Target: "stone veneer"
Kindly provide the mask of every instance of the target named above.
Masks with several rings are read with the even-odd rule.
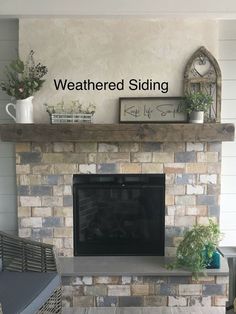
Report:
[[[30,237],[56,246],[60,255],[73,256],[73,216],[72,179],[74,173],[165,173],[166,177],[165,256],[173,256],[184,231],[195,223],[208,223],[208,216],[217,221],[219,217],[220,170],[221,162],[221,143],[75,143],[69,142],[55,143],[16,143],[16,166],[18,193],[18,213],[19,235],[23,237]],[[224,306],[227,299],[228,289],[228,277],[216,276],[205,277],[196,282],[192,276],[177,277],[173,276],[166,277],[162,276],[125,277],[119,276],[96,277],[98,276],[82,277],[73,276],[71,277],[63,276],[63,306],[81,307],[86,306],[202,306]]]
[[[209,216],[214,220],[218,220],[220,207],[219,207],[221,152],[221,143],[90,143],[81,143],[64,142],[60,143],[16,143],[16,166],[18,193],[18,213],[19,235],[23,237],[30,237],[56,246],[60,255],[73,256],[73,217],[72,178],[74,173],[166,173],[166,211],[165,224],[166,228],[165,245],[165,256],[173,256],[185,229],[197,223],[206,223]]]

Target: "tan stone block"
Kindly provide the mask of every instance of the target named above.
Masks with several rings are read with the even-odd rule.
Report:
[[[43,196],[42,199],[42,206],[48,207],[59,206],[63,206],[63,197],[59,196]]]
[[[19,197],[20,205],[20,206],[25,207],[37,206],[41,206],[41,198],[38,196],[21,196]]]
[[[31,165],[27,164],[25,165],[16,165],[16,173],[17,175],[24,174],[30,174],[31,171],[30,166]]]
[[[205,175],[200,175],[199,181],[200,183],[211,184],[217,184],[217,175],[215,174],[206,174],[208,175],[203,174]]]
[[[19,185],[30,185],[30,180],[28,175],[19,175],[18,178]]]
[[[181,242],[182,242],[183,238],[184,237],[174,237],[173,240],[173,245],[176,247],[178,247]]]
[[[141,173],[142,167],[140,163],[121,163],[120,166],[120,172],[123,173]]]
[[[96,143],[90,142],[86,142],[88,143],[76,143],[75,146],[75,152],[83,153],[84,152],[97,152],[97,143],[95,142]]]
[[[122,152],[138,152],[140,150],[140,146],[139,143],[119,143],[119,151]]]
[[[168,257],[176,257],[176,253],[177,249],[176,247],[165,247],[165,256]]]
[[[207,163],[187,163],[186,166],[186,173],[207,173]]]
[[[187,306],[187,298],[183,297],[173,296],[168,296],[168,306],[171,306],[178,307],[185,306],[183,307]]]
[[[108,285],[108,296],[129,296],[131,295],[130,286],[128,285]]]
[[[88,159],[88,163],[90,164],[91,163],[95,163],[96,165],[97,161],[97,153],[89,153],[87,157]]]
[[[206,216],[208,212],[208,210],[207,206],[203,205],[200,205],[196,206],[186,206],[186,215],[190,215],[194,216],[192,215],[199,216]]]
[[[149,285],[147,284],[138,285],[140,284],[135,284],[131,286],[131,291],[132,295],[138,295],[143,296],[147,295],[145,296],[149,295]]]
[[[196,205],[196,196],[194,195],[182,195],[180,196],[175,196],[175,204],[178,205]]]
[[[173,163],[174,161],[174,152],[153,152],[153,162],[164,163]]]
[[[31,152],[31,143],[16,143],[15,145],[15,149],[16,153],[25,152]]]
[[[199,195],[200,194],[204,194],[205,190],[206,190],[205,186],[201,185],[189,184],[187,186],[187,193],[188,195],[195,194]]]
[[[64,185],[55,185],[57,186],[53,186],[53,195],[56,196],[63,196],[64,192]]]
[[[166,152],[184,152],[185,150],[185,143],[183,142],[176,142],[170,143],[172,142],[165,142],[167,143],[163,143],[163,151]]]
[[[42,176],[40,175],[29,175],[30,185],[41,185],[42,183]]]
[[[16,165],[17,165],[21,164],[21,160],[20,155],[16,153],[15,158]]]
[[[53,212],[54,216],[63,217],[72,217],[73,215],[73,208],[71,207],[54,207],[54,208]]]
[[[29,238],[31,237],[32,229],[30,228],[19,228],[19,229],[18,233],[19,237],[25,238]]]
[[[200,151],[204,151],[204,143],[187,143],[186,150],[187,151],[196,151],[194,152]]]
[[[62,227],[60,228],[54,228],[54,237],[57,237],[55,238],[59,237],[59,238],[63,237],[67,237],[72,238],[73,234],[73,228],[67,227]]]
[[[229,277],[227,276],[216,276],[216,284],[229,284]]]
[[[88,162],[87,154],[85,153],[63,153],[64,157],[63,161],[64,163],[81,164],[87,164]]]
[[[110,284],[117,285],[119,282],[120,277],[118,276],[96,276],[98,277],[94,277],[94,283],[97,284]]]
[[[80,164],[79,167],[79,173],[88,174],[95,174],[96,172],[96,164],[92,163],[93,164]]]
[[[166,185],[166,193],[169,195],[184,195],[185,193],[185,186],[183,185]]]
[[[215,283],[215,277],[213,276],[200,276],[197,278],[196,279],[193,275],[192,280],[192,282],[195,283],[205,283],[203,284],[210,283]]]
[[[97,162],[100,163],[115,163],[130,162],[130,154],[128,153],[98,153],[97,156]]]
[[[42,156],[42,163],[52,164],[59,163],[63,163],[64,161],[64,154],[62,153],[44,153]]]
[[[172,205],[170,206],[166,206],[167,214],[169,216],[173,216],[175,215],[180,216],[184,216],[185,214],[185,206],[181,205]]]
[[[174,184],[175,180],[175,174],[166,174],[165,177],[166,185],[170,185]]]
[[[142,166],[142,173],[163,173],[163,164],[159,163],[143,163]]]
[[[33,207],[32,210],[32,216],[35,217],[48,217],[52,216],[52,208],[50,207]]]
[[[174,216],[165,216],[165,226],[174,226],[175,225],[174,220]]]
[[[68,185],[72,185],[73,183],[73,174],[68,175],[70,174],[66,175],[63,176],[64,180],[64,184]]]
[[[73,218],[71,217],[66,217],[65,220],[65,226],[68,227],[73,227]]]
[[[173,173],[185,173],[185,164],[183,163],[165,163],[164,166],[164,173],[168,173],[166,174]]]
[[[98,152],[118,152],[118,143],[98,143]]]
[[[204,297],[202,296],[191,296],[189,302],[189,306],[192,307],[196,308],[197,307],[206,307],[210,308],[212,304],[212,300],[211,296]]]
[[[31,207],[18,207],[18,217],[31,217]]]
[[[58,249],[58,255],[60,256],[71,257],[75,256],[73,254],[73,249],[65,248],[63,247],[62,249]]]
[[[145,296],[144,299],[144,306],[156,307],[161,306],[167,306],[167,297],[165,296]]]
[[[227,300],[228,302],[228,297],[224,296],[216,296],[214,297],[213,298],[213,305],[216,306],[221,307],[225,307],[226,305]]]
[[[40,217],[31,217],[29,218],[21,218],[20,223],[21,227],[24,228],[29,228],[27,227],[34,228],[42,228],[42,218]]]
[[[55,164],[54,167],[55,174],[74,174],[78,172],[78,165],[76,164],[69,164],[63,163],[61,164]]]
[[[218,162],[218,152],[198,152],[197,155],[197,162]]]
[[[66,195],[72,195],[72,186],[70,185],[64,185],[64,187],[63,194]]]
[[[71,238],[65,238],[63,242],[64,242],[64,246],[65,248],[69,248],[72,249],[73,247],[73,239]]]
[[[32,151],[35,152],[48,153],[53,151],[53,144],[51,143],[32,143]]]
[[[209,223],[209,217],[203,217],[199,216],[201,217],[197,217],[197,224],[199,224],[208,225]],[[215,217],[210,217],[210,218],[213,222],[217,223],[217,218]]]
[[[208,163],[207,166],[207,172],[210,174],[221,174],[221,167],[220,163]]]
[[[73,307],[93,307],[94,305],[94,296],[73,296]]]
[[[54,165],[32,165],[32,173],[35,174],[45,175],[54,174]]]
[[[60,152],[74,152],[74,143],[58,142],[54,142],[53,145],[53,151],[57,153]]]
[[[131,153],[131,162],[141,162],[145,163],[147,162],[151,163],[152,161],[152,153],[150,152],[139,152],[135,153]]]
[[[180,284],[179,287],[179,292],[180,296],[195,296],[202,295],[202,285],[200,284]]]
[[[174,195],[169,195],[165,194],[165,203],[166,207],[168,205],[174,205],[175,203]]]
[[[196,222],[196,217],[194,216],[175,216],[175,226],[182,227],[182,226],[186,227],[193,226]]]
[[[130,284],[132,281],[132,277],[130,276],[122,276],[121,279],[121,283],[124,284]]]

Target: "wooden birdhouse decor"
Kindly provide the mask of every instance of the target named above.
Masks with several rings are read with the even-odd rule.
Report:
[[[199,92],[210,94],[213,98],[213,102],[210,108],[205,117],[207,122],[220,122],[221,106],[221,71],[219,65],[217,61],[214,57],[205,47],[201,47],[191,56],[185,68],[184,75],[184,94],[188,93]]]

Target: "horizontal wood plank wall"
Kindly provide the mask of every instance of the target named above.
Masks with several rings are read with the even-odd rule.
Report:
[[[229,20],[227,21],[220,21],[219,38],[219,62],[222,72],[223,83],[222,96],[221,122],[232,123],[236,123],[236,20]],[[221,230],[225,234],[221,245],[232,246],[236,246],[236,141],[234,142],[226,142],[222,143],[222,166],[221,189],[221,217],[220,215]]]
[[[0,141],[0,230],[11,233],[17,233],[17,225],[16,202],[16,186],[15,163],[15,149],[13,143],[4,143]],[[11,60],[16,58],[18,53],[18,21],[14,20],[0,19],[0,80],[4,79],[4,68]],[[0,124],[7,123],[12,123],[12,119],[6,114],[5,109],[6,104],[10,101],[10,98],[0,90]]]

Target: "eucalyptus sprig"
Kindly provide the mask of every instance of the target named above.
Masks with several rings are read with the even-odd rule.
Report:
[[[9,65],[5,67],[5,72],[6,80],[0,82],[0,86],[2,90],[6,92],[8,95],[17,99],[24,99],[32,96],[35,92],[39,91],[43,84],[45,80],[41,79],[46,75],[48,71],[47,67],[43,65],[39,62],[40,63],[35,64],[34,56],[34,52],[35,51],[31,50],[28,56],[26,61],[24,62],[19,58],[12,61]]]

